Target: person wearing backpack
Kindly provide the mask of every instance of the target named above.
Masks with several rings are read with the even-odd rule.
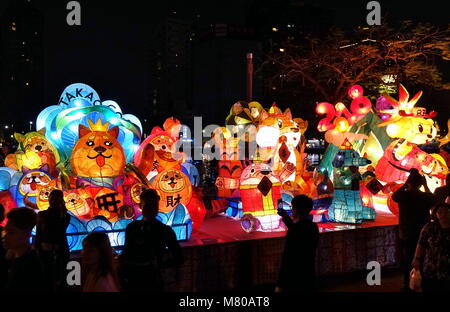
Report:
[[[162,270],[182,264],[182,259],[181,248],[177,241],[174,231],[168,226],[156,219],[158,212],[159,202],[160,198],[156,190],[148,189],[143,191],[140,196],[143,219],[134,221],[129,224],[125,231],[125,244],[120,258],[122,282],[124,291],[149,291],[160,292],[165,290],[165,288]]]

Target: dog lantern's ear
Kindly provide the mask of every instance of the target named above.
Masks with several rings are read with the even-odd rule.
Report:
[[[18,143],[23,143],[25,140],[25,136],[19,133],[14,133],[14,137]]]
[[[91,132],[91,130],[83,125],[81,123],[79,126],[79,138],[81,138],[85,136],[86,135]]]
[[[114,127],[108,130],[107,133],[114,137],[116,139],[118,138],[119,134],[119,128],[118,126],[114,126]]]
[[[37,132],[43,136],[45,136],[46,132],[46,128],[45,127],[43,128],[38,131]]]

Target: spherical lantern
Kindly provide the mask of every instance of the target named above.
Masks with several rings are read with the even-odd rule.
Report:
[[[160,195],[159,212],[167,213],[171,211],[179,204],[187,205],[191,199],[192,193],[192,186],[187,176],[179,170],[175,169],[166,169],[158,174],[155,178],[152,183],[152,188],[156,189]]]
[[[357,98],[358,97],[363,95],[363,88],[359,85],[353,85],[353,86],[349,88],[348,92],[348,96],[353,99]]]

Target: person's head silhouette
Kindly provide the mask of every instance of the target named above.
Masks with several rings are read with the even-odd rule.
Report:
[[[158,194],[156,190],[152,189],[146,189],[141,193],[140,198],[141,203],[140,204],[142,211],[143,217],[145,220],[149,220],[154,218],[157,216],[158,212],[160,196]]]
[[[6,249],[14,251],[15,250],[22,250],[30,246],[30,242],[29,241],[33,227],[37,224],[37,215],[32,209],[24,208],[14,208],[8,212],[7,217],[8,221],[4,229],[3,238],[4,245]]]
[[[55,189],[50,192],[49,197],[49,211],[51,211],[59,213],[63,213],[67,211],[65,202],[64,198],[64,194],[62,190],[56,189]]]
[[[423,183],[423,178],[419,173],[415,174],[411,173],[411,174],[408,178],[408,183],[411,190],[419,190]]]
[[[293,217],[296,219],[303,219],[309,216],[310,213],[313,207],[313,200],[307,196],[305,195],[297,195],[292,199],[291,203],[292,207]]]

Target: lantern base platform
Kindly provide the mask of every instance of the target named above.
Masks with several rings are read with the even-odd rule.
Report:
[[[243,230],[238,219],[220,215],[209,218],[206,218],[198,231],[194,231],[189,241],[181,242],[181,247],[188,247],[202,245],[206,245],[235,242],[282,237],[286,236],[286,230],[271,232],[267,232],[255,231],[249,234]],[[376,220],[372,221],[366,221],[361,224],[350,224],[329,222],[317,224],[319,228],[320,233],[335,232],[346,230],[353,230],[370,228],[375,227],[393,226],[398,225],[398,217],[389,213],[380,213],[378,210]]]
[[[190,240],[180,243],[183,249],[184,262],[179,271],[177,279],[175,274],[169,272],[167,276],[168,291],[196,292],[209,291],[246,290],[275,285],[278,275],[280,262],[284,247],[286,231],[270,232],[256,232],[247,233],[241,228],[240,220],[220,215],[205,219],[200,229],[193,232]],[[398,267],[399,259],[399,251],[397,246],[398,218],[390,213],[377,211],[376,220],[365,222],[361,224],[322,223],[318,224],[320,232],[319,241],[319,246],[316,259],[316,272],[318,276],[323,276],[362,271],[366,270],[367,263],[371,261],[378,261],[383,268]],[[76,259],[80,256],[80,252],[74,252],[71,257]]]
[[[199,231],[193,232],[190,241],[181,242],[185,261],[180,270],[179,278],[169,285],[169,291],[217,291],[254,289],[262,286],[273,285],[277,279],[281,257],[283,252],[286,232],[259,232],[245,233],[240,226],[240,221],[222,216],[217,216],[205,219]],[[377,212],[376,220],[356,225],[352,224],[326,223],[318,224],[320,230],[319,245],[316,261],[316,271],[319,276],[353,272],[365,270],[369,261],[378,261],[382,267],[397,267],[399,258],[397,247],[398,218],[391,214]]]

